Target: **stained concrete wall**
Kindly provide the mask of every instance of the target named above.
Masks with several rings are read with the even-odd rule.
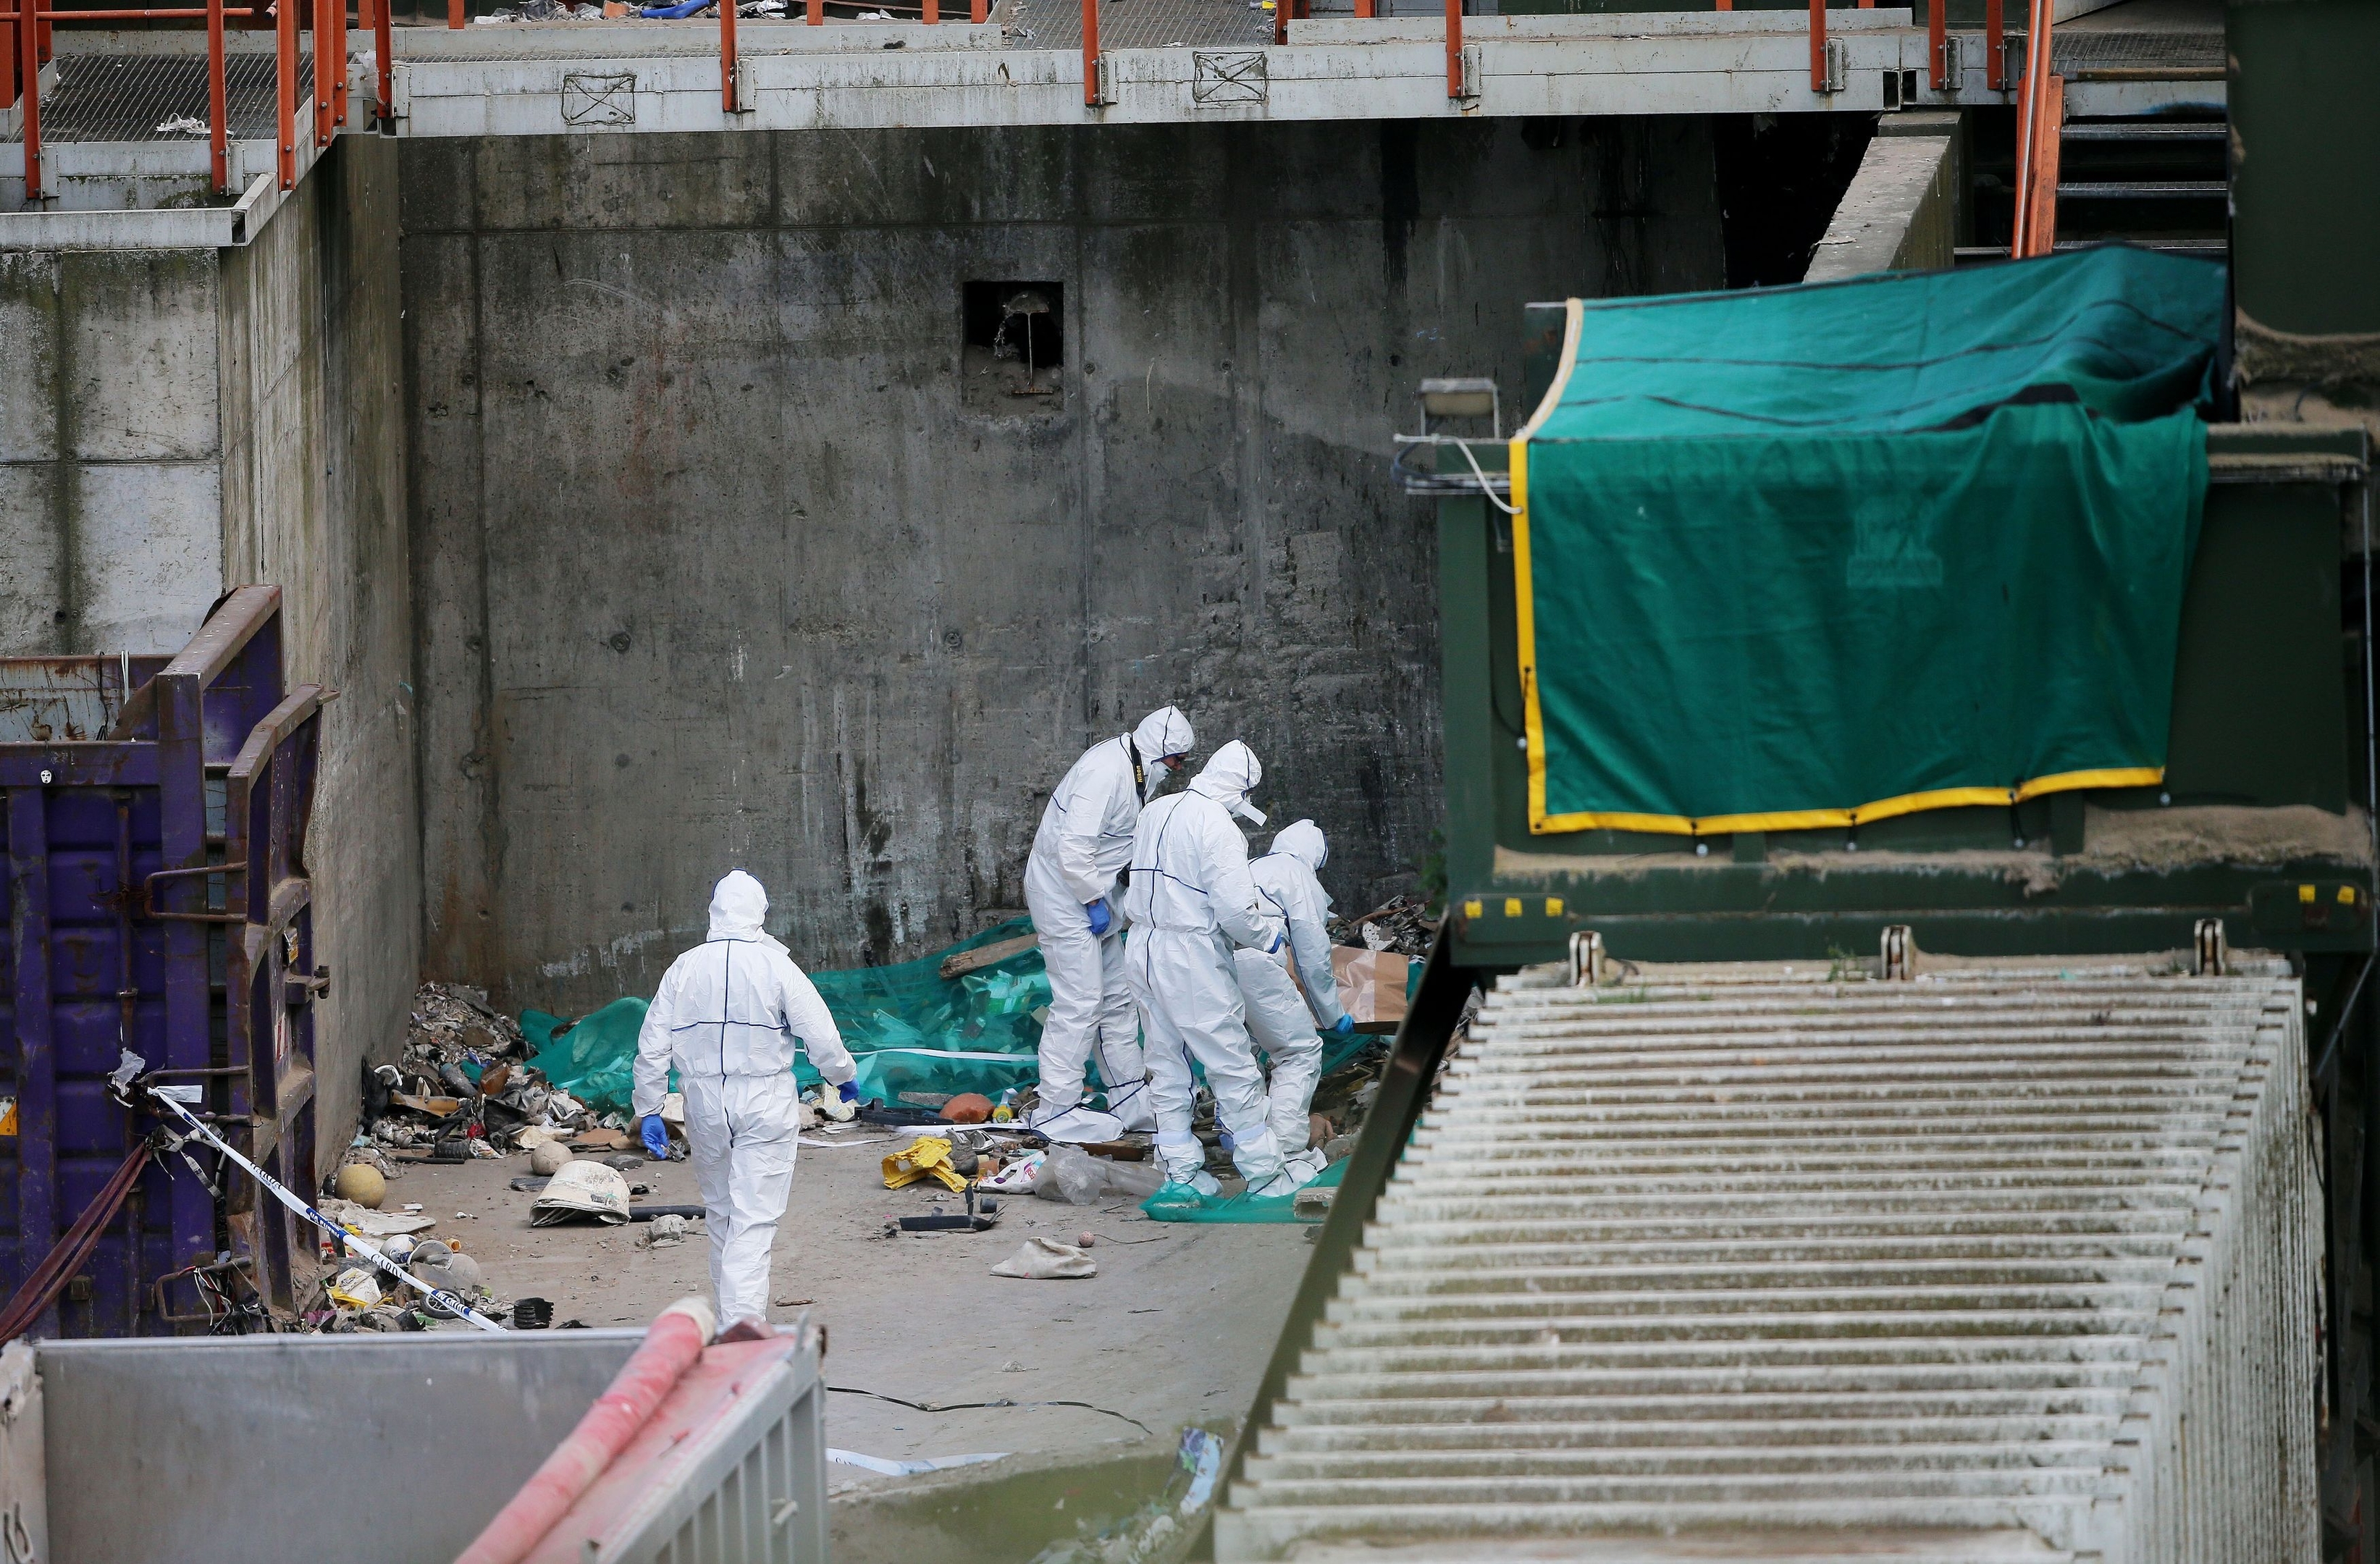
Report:
[[[1625,286],[1718,286],[1723,258],[1705,127],[1491,122],[407,140],[403,151],[405,293],[428,970],[564,1012],[650,988],[671,954],[699,935],[709,884],[730,866],[759,874],[798,958],[822,965],[912,958],[1020,905],[1019,870],[1047,790],[1084,746],[1168,700],[1191,712],[1205,750],[1235,734],[1257,749],[1275,820],[1314,817],[1334,842],[1326,879],[1344,906],[1412,884],[1439,816],[1433,518],[1391,482],[1386,455],[1424,375],[1491,372],[1516,395],[1522,303]],[[1062,283],[1067,350],[1055,405],[962,394],[961,287],[967,279]]]
[[[0,252],[0,655],[175,651],[185,642],[222,588],[214,317],[219,279],[212,251],[31,251]]]
[[[346,137],[336,143],[247,248],[221,251],[220,306],[215,320],[220,383],[223,575],[228,582],[275,582],[284,588],[285,664],[290,681],[321,683],[340,692],[326,710],[310,843],[318,957],[333,967],[330,994],[318,1003],[319,1145],[334,1149],[353,1132],[361,1061],[394,1058],[402,1044],[419,966],[419,860],[404,431],[395,147],[380,138]]]
[[[317,1013],[321,1146],[343,1145],[355,1121],[359,1060],[400,1045],[419,963],[419,847],[410,707],[412,657],[404,479],[395,148],[371,138],[339,140],[244,249],[138,251],[28,250],[0,253],[0,655],[177,650],[226,587],[262,581],[284,588],[285,676],[339,689],[328,711],[310,843],[319,954],[334,975]]]

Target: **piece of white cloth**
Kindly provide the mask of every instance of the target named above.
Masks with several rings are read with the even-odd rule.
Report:
[[[1185,793],[1160,799],[1144,810],[1135,836],[1124,908],[1133,924],[1125,964],[1144,1024],[1150,1090],[1156,1111],[1159,1154],[1171,1179],[1189,1182],[1204,1158],[1194,1131],[1193,1059],[1203,1070],[1222,1127],[1233,1136],[1233,1162],[1253,1191],[1269,1185],[1281,1174],[1282,1153],[1269,1126],[1266,1080],[1256,1060],[1232,952],[1233,946],[1270,952],[1284,943],[1282,920],[1262,898],[1248,872],[1245,840],[1231,818],[1261,779],[1261,767],[1245,745],[1235,740],[1220,747]]]
[[[770,1264],[778,1224],[787,1206],[796,1154],[797,1084],[789,1071],[771,1076],[686,1077],[686,1126],[692,1163],[705,1208],[711,1282],[722,1330],[742,1319],[765,1319],[770,1297]]]
[[[639,1118],[661,1109],[670,1068],[676,1068],[686,1104],[686,1133],[703,1199],[720,1328],[767,1315],[770,1250],[788,1199],[797,1135],[798,1096],[792,1070],[797,1046],[832,1087],[855,1079],[856,1069],[820,997],[781,944],[764,933],[767,896],[758,881],[738,869],[722,878],[713,892],[707,941],[679,956],[665,973],[639,1031],[632,1107]]]
[[[1169,706],[1147,716],[1132,734],[1105,741],[1082,755],[1053,791],[1037,832],[1025,874],[1025,889],[1052,993],[1038,1049],[1038,1103],[1033,1127],[1061,1139],[1107,1139],[1124,1131],[1152,1128],[1137,1023],[1122,964],[1123,918],[1118,915],[1105,939],[1091,935],[1086,906],[1105,897],[1113,910],[1115,880],[1130,859],[1134,831],[1147,798],[1167,774],[1159,758],[1185,753],[1195,741],[1191,725],[1178,709]],[[1096,1060],[1111,1115],[1081,1111],[1087,1067]]]

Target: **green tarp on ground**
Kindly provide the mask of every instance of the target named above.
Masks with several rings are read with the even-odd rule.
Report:
[[[2151,785],[2163,776],[2181,596],[2198,532],[2206,471],[2204,425],[2192,406],[2208,380],[2225,296],[2218,264],[2112,246],[1961,273],[1888,274],[1814,286],[1572,305],[1563,370],[1512,451],[1531,829],[1716,832],[1843,826],[1925,808],[2001,803],[2071,787]]]
[[[1030,920],[1018,917],[917,961],[885,966],[809,973],[856,1064],[860,1095],[895,1106],[933,1107],[950,1096],[973,1090],[991,1097],[1038,1078],[1038,1011],[1049,1004],[1050,989],[1038,947],[950,979],[940,976],[940,964],[951,954],[1031,933]],[[530,1062],[558,1086],[603,1112],[628,1113],[637,1036],[648,1006],[642,998],[623,998],[589,1014],[555,1037],[563,1018],[532,1009],[519,1018],[534,1054]],[[806,1089],[820,1081],[805,1054],[797,1054],[794,1073]]]
[[[1243,1193],[1229,1196],[1202,1197],[1184,1185],[1168,1184],[1143,1201],[1142,1212],[1154,1220],[1229,1225],[1323,1220],[1322,1214],[1302,1218],[1294,1213],[1295,1194],[1261,1197]],[[1342,1181],[1349,1163],[1344,1159],[1328,1166],[1305,1189],[1335,1189]]]

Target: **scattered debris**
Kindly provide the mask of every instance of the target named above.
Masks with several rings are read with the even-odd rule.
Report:
[[[1122,1163],[1092,1157],[1077,1146],[1060,1145],[1050,1147],[1036,1177],[1035,1193],[1044,1198],[1078,1206],[1088,1206],[1121,1197],[1141,1200],[1155,1193],[1166,1181],[1161,1168],[1152,1163]]]
[[[1427,957],[1433,943],[1439,920],[1429,916],[1426,906],[1409,896],[1398,895],[1374,910],[1351,918],[1331,918],[1327,928],[1333,944],[1355,946],[1373,951],[1385,951],[1415,958]]]
[[[581,1159],[569,1162],[551,1181],[531,1205],[531,1223],[542,1226],[588,1217],[613,1225],[629,1220],[629,1186],[619,1171],[596,1161]]]
[[[684,1243],[689,1236],[687,1219],[681,1215],[670,1214],[656,1217],[648,1224],[638,1241],[638,1246],[650,1249]]]
[[[335,1170],[333,1186],[338,1197],[370,1210],[377,1210],[385,1199],[387,1181],[378,1169],[365,1161],[346,1161]]]

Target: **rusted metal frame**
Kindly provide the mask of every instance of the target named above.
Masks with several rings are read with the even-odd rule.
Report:
[[[2045,226],[2054,234],[2054,184],[2046,194],[2052,210],[2044,216],[2042,174],[2046,157],[2055,169],[2056,152],[2046,145],[2056,133],[2050,118],[2054,103],[2062,112],[2062,93],[2049,68],[2053,0],[2032,0],[2026,45],[2026,65],[2021,86],[2010,254],[2016,259],[2046,253],[2038,242]]]
[[[721,85],[723,112],[733,115],[739,109],[735,81],[736,52],[736,0],[718,0],[721,61]]]
[[[1927,0],[1928,79],[1931,90],[1939,93],[1949,90],[1947,57],[1949,50],[1947,21],[1948,0]]]
[[[207,30],[211,184],[216,195],[232,194],[228,155],[226,65],[225,48],[225,11],[223,0],[207,0],[206,11]]]
[[[2008,91],[2005,69],[2006,47],[2004,0],[1985,0],[1986,88],[1993,91]]]
[[[315,150],[327,147],[334,132],[333,74],[336,63],[329,53],[333,30],[331,17],[334,6],[343,6],[346,0],[311,0],[310,25],[314,45],[313,55],[311,114]]]
[[[393,44],[391,14],[394,0],[373,0],[372,20],[376,75],[374,115],[383,125],[393,124]]]
[[[28,204],[42,198],[41,176],[41,124],[39,82],[41,28],[37,13],[37,0],[18,0],[18,64],[20,92],[20,140],[22,144],[25,199]]]
[[[285,192],[295,188],[297,174],[296,151],[298,48],[297,10],[299,0],[282,0],[276,14],[276,124],[277,172],[279,188]]]
[[[1459,100],[1463,95],[1463,33],[1462,25],[1463,0],[1445,0],[1444,9],[1447,80],[1447,92],[1450,100]]]
[[[252,624],[228,647],[237,619],[226,602],[193,639],[189,648],[152,682],[158,686],[158,737],[161,869],[202,869],[208,867],[203,669],[212,663],[219,672],[253,634]],[[176,1070],[212,1066],[212,1004],[208,959],[211,931],[207,924],[184,919],[166,919],[161,936],[165,954],[165,1026],[164,1057],[149,1062]],[[217,1251],[215,1199],[195,1180],[172,1180],[169,1195],[169,1265],[212,1258]],[[207,912],[207,880],[202,875],[167,882],[152,915]]]
[[[157,755],[150,746],[86,741],[31,746],[0,746],[0,788],[48,785],[104,786],[154,785],[158,776]],[[51,774],[51,783],[41,781],[44,770]]]
[[[1083,91],[1086,107],[1097,107],[1100,103],[1099,70],[1100,53],[1098,31],[1099,20],[1099,0],[1082,0]]]
[[[1827,89],[1826,55],[1827,52],[1827,30],[1826,0],[1810,0],[1808,35],[1812,91],[1823,94]]]
[[[331,97],[334,131],[350,124],[349,90],[347,61],[348,0],[329,0],[331,18],[331,41],[332,81]],[[317,75],[322,74],[322,41],[318,39]]]
[[[13,1064],[18,1098],[17,1212],[21,1273],[56,1241],[56,1171],[54,1016],[49,959],[51,892],[49,873],[45,789],[12,786],[6,793],[6,827],[10,882],[11,943],[15,960],[14,1021],[18,1048]],[[55,1301],[40,1315],[35,1328],[46,1336],[57,1333]]]

